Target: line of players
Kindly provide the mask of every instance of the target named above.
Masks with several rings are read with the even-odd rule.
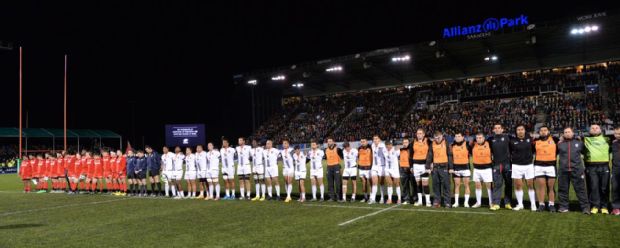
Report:
[[[161,157],[150,146],[134,155],[132,150],[126,154],[104,151],[100,154],[46,154],[46,160],[39,155],[25,160],[20,173],[24,181],[26,191],[30,191],[30,178],[38,180],[37,189],[42,192],[50,179],[54,193],[66,189],[65,175],[69,180],[71,193],[79,190],[95,192],[98,186],[102,193],[104,179],[107,191],[116,191],[116,195],[125,195],[127,191],[126,176],[129,183],[131,195],[146,196],[146,176],[150,177],[152,195],[162,194],[162,182],[165,186],[163,195],[177,198],[220,199],[220,175],[225,183],[225,199],[236,199],[235,175],[239,182],[240,198],[261,201],[280,198],[278,159],[281,160],[286,194],[285,202],[290,202],[294,180],[299,185],[299,202],[306,201],[305,182],[309,163],[313,202],[325,200],[323,160],[327,160],[327,181],[330,201],[347,201],[347,188],[350,182],[352,187],[351,201],[355,201],[358,175],[361,180],[363,198],[361,202],[376,203],[377,193],[380,193],[379,203],[393,204],[393,192],[396,191],[396,203],[432,206],[459,207],[461,186],[465,187],[463,207],[469,207],[470,177],[475,182],[476,203],[470,207],[477,208],[482,205],[482,187],[486,187],[490,210],[499,210],[503,193],[505,209],[523,210],[523,185],[527,186],[532,211],[555,211],[555,182],[559,176],[559,212],[568,212],[568,186],[572,183],[583,213],[608,213],[610,172],[609,167],[610,153],[617,154],[612,161],[613,214],[620,215],[619,179],[620,169],[620,128],[615,129],[616,140],[610,143],[601,133],[600,125],[591,125],[589,137],[575,138],[571,128],[566,128],[560,139],[551,136],[547,127],[541,126],[538,139],[531,138],[523,125],[517,126],[514,136],[505,134],[502,125],[496,123],[493,136],[486,138],[479,132],[471,142],[466,142],[462,133],[456,133],[454,142],[449,145],[440,131],[436,132],[433,137],[426,137],[424,130],[418,129],[414,140],[404,139],[400,150],[390,142],[383,142],[375,135],[370,145],[366,139],[361,139],[359,148],[354,149],[346,142],[340,149],[330,137],[324,150],[313,140],[309,152],[302,152],[298,147],[292,148],[287,140],[282,141],[282,149],[276,149],[270,139],[263,148],[254,140],[250,147],[244,138],[238,138],[238,146],[232,148],[227,139],[222,139],[222,149],[215,149],[213,143],[209,143],[206,151],[199,145],[194,153],[191,148],[186,148],[184,154],[178,146],[173,153],[164,147]],[[255,182],[255,197],[251,198],[250,178]],[[513,182],[517,205],[512,207]],[[430,194],[429,177],[433,185],[433,202]],[[182,179],[187,181],[187,194],[183,191]],[[456,202],[451,203],[452,193]],[[452,181],[455,191],[451,193]],[[558,163],[560,172],[555,172]]]

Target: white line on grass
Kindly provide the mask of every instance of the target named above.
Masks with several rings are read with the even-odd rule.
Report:
[[[354,222],[361,219],[379,214],[379,213],[384,212],[390,210],[399,206],[400,205],[396,205],[386,208],[381,208],[380,210],[361,216],[357,217],[353,219],[337,224],[340,226],[344,226]]]
[[[118,199],[102,201],[98,201],[85,203],[79,203],[63,205],[51,207],[34,209],[10,212],[0,213],[0,216],[5,216],[14,215],[33,212],[51,210],[68,207],[80,206],[89,205],[94,205],[112,202],[127,200],[133,198],[121,198],[123,199]]]
[[[427,209],[407,208],[391,208],[393,207],[387,208],[375,207],[353,206],[330,205],[314,204],[304,204],[304,206],[313,207],[320,207],[337,208],[360,209],[369,209],[397,211],[403,211],[420,212],[443,213],[467,214],[489,215],[493,215],[495,213],[485,212],[462,211],[442,210]],[[399,206],[398,204],[394,206]]]

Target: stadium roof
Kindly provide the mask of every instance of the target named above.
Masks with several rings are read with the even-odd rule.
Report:
[[[618,11],[608,11],[589,15],[541,23],[536,23],[536,20],[529,20],[529,24],[457,38],[449,38],[378,50],[322,60],[234,75],[233,80],[237,83],[262,84],[280,84],[286,95],[317,95],[349,91],[454,79],[458,79],[514,72],[609,61],[620,59],[620,31],[616,31],[620,25],[620,16]],[[585,27],[587,25],[597,25],[597,31],[581,35],[573,34],[571,30]],[[285,76],[280,80],[272,80],[278,76]],[[293,87],[299,83],[304,87]],[[392,61],[401,58],[405,61]],[[498,59],[491,59],[494,55]]]
[[[121,138],[120,135],[108,130],[75,129],[67,129],[67,137],[70,138]],[[22,136],[25,138],[47,138],[64,137],[64,133],[62,129],[55,129],[33,128],[23,128],[22,131]],[[9,138],[19,138],[19,128],[0,128],[0,137]]]

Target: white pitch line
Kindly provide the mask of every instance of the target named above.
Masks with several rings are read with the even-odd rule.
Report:
[[[100,201],[84,203],[79,203],[63,205],[51,207],[35,209],[26,210],[0,213],[0,216],[6,216],[33,212],[51,210],[68,207],[80,206],[89,205],[95,205],[105,203],[120,201],[127,200],[133,198],[123,198],[121,199],[116,199],[112,200]]]
[[[322,207],[337,208],[360,209],[375,209],[379,210],[402,211],[421,212],[444,213],[467,214],[489,215],[493,215],[495,213],[486,212],[482,212],[460,211],[437,210],[429,209],[424,209],[402,208],[395,208],[397,209],[389,208],[372,207],[354,206],[348,206],[332,205],[310,204],[304,204],[304,206],[315,207]]]
[[[382,212],[390,210],[399,206],[400,205],[394,205],[394,206],[386,208],[382,208],[382,209],[371,213],[366,215],[360,216],[350,220],[337,224],[340,226],[344,226],[348,224],[352,223],[358,220],[368,217],[376,215]]]

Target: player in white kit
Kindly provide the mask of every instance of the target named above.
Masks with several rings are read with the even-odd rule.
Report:
[[[310,160],[310,169],[311,173],[310,174],[312,189],[313,199],[310,201],[317,201],[316,195],[317,187],[317,183],[320,189],[320,201],[324,201],[324,193],[323,174],[324,174],[322,161],[324,157],[324,152],[320,149],[318,149],[318,145],[316,141],[312,139],[311,144],[311,150],[309,151],[307,156]]]
[[[298,200],[300,202],[305,202],[305,179],[307,176],[306,167],[307,159],[305,154],[300,150],[299,146],[295,146],[294,151],[293,157],[295,168],[294,176],[296,181],[298,182],[300,197]]]
[[[352,149],[348,141],[343,144],[344,149],[343,152],[344,161],[343,182],[342,188],[343,194],[343,198],[342,196],[343,201],[346,201],[348,182],[351,181],[352,189],[351,202],[355,202],[355,198],[357,189],[357,181],[356,183],[357,175],[357,167],[358,149]]]
[[[231,200],[235,199],[235,179],[234,181],[235,174],[234,159],[235,161],[236,150],[229,146],[229,142],[226,138],[222,138],[222,149],[221,147],[220,152],[222,163],[222,176],[225,182],[225,190],[226,196],[222,199],[227,200]]]
[[[293,184],[292,183],[294,176],[294,162],[292,157],[294,149],[289,146],[289,140],[283,140],[282,142],[283,148],[280,152],[280,156],[282,157],[283,165],[282,173],[284,177],[285,181],[285,188],[287,195],[285,202],[287,203],[291,201],[291,196]]]
[[[373,138],[372,149],[373,157],[373,161],[371,169],[371,177],[372,183],[370,199],[369,198],[368,204],[372,204],[376,203],[376,195],[379,184],[380,186],[380,192],[381,194],[380,203],[383,203],[384,187],[385,166],[387,154],[385,144],[381,142],[381,140],[378,135],[374,135]]]
[[[171,179],[172,181],[173,168],[173,164],[174,154],[170,152],[168,147],[164,146],[163,149],[163,153],[161,156],[162,161],[161,164],[163,168],[162,179],[164,181],[165,189],[165,196],[168,197],[170,196],[170,192],[172,193],[172,197],[175,197],[177,194],[176,187],[174,184],[170,185]]]
[[[193,154],[191,147],[187,147],[185,153],[185,165],[186,169],[185,172],[185,176],[186,184],[188,188],[188,198],[195,198],[197,189],[196,184],[197,173],[196,158],[195,154]]]
[[[204,149],[202,145],[197,145],[196,150],[196,155],[195,153],[196,158],[197,174],[198,184],[199,182],[200,194],[195,198],[199,199],[204,198],[205,194],[205,192],[208,192],[207,175],[208,170],[207,161],[207,153]]]
[[[252,173],[255,184],[255,188],[256,196],[251,201],[264,201],[266,194],[266,188],[264,174],[264,149],[258,145],[258,141],[254,139],[252,142],[252,148],[250,151],[252,162]],[[262,197],[260,196],[262,191]]]
[[[385,171],[385,179],[387,186],[387,199],[386,204],[392,204],[392,196],[394,187],[396,187],[397,199],[397,204],[401,204],[401,196],[400,179],[399,162],[400,150],[395,148],[391,141],[386,142],[386,151],[387,153]]]
[[[185,157],[185,156],[182,152],[180,147],[178,146],[176,147],[175,148],[175,154],[173,160],[173,168],[172,179],[171,177],[172,182],[176,187],[178,191],[178,193],[175,199],[182,199],[185,197],[184,192],[182,187],[183,169],[183,165]]]
[[[265,177],[267,189],[268,196],[269,196],[268,200],[279,200],[280,194],[278,167],[277,160],[280,155],[280,151],[273,147],[273,142],[267,139],[266,144],[264,151],[264,156],[266,165],[265,168]],[[275,198],[272,194],[272,183],[276,189],[276,195]]]
[[[212,199],[216,201],[220,199],[220,187],[219,180],[220,166],[219,168],[220,162],[220,154],[218,150],[214,148],[213,143],[209,142],[207,148],[208,149],[207,156],[207,165],[208,169],[207,176],[208,188],[209,192],[205,200],[210,200]]]
[[[246,200],[244,199],[250,200],[251,196],[250,177],[251,172],[250,159],[250,155],[251,147],[248,145],[246,145],[246,140],[241,136],[238,140],[238,145],[235,149],[237,154],[237,174],[239,181],[240,192],[241,194],[239,200]]]

